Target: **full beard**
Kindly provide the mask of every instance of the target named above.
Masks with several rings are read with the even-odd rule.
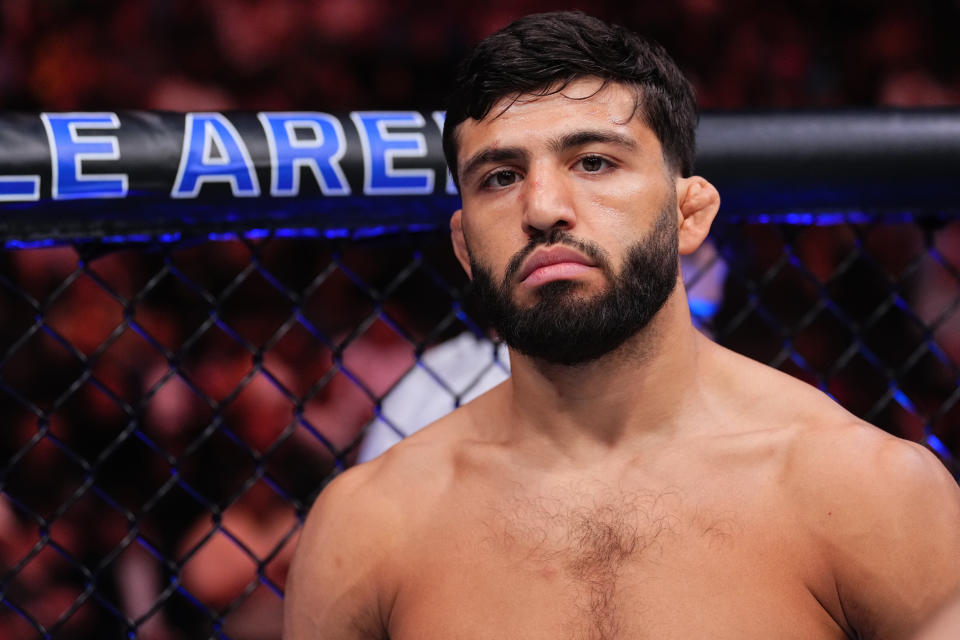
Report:
[[[599,246],[576,239],[562,229],[536,236],[511,261],[502,282],[495,284],[491,271],[471,258],[474,294],[498,334],[515,351],[546,362],[570,366],[589,363],[615,350],[631,337],[644,329],[667,301],[676,285],[678,273],[677,225],[674,206],[666,206],[661,211],[651,233],[628,250],[624,264],[619,274],[613,272],[607,254]],[[571,246],[589,256],[605,275],[609,287],[590,298],[577,293],[582,284],[572,280],[556,280],[541,285],[534,291],[538,301],[525,309],[515,303],[512,296],[513,282],[522,262],[537,246],[557,243]]]

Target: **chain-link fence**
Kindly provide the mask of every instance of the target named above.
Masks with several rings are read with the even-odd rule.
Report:
[[[482,333],[483,323],[464,302],[465,281],[447,246],[447,234],[422,233],[354,241],[270,236],[117,246],[95,243],[0,253],[0,416],[2,420],[0,490],[0,638],[279,638],[284,579],[302,520],[316,495],[334,474],[352,464],[371,419],[399,433],[411,427],[392,418],[383,399],[411,369],[428,372],[437,383],[419,394],[447,394],[451,407],[474,383],[444,384],[443,372],[419,361],[426,349],[465,332]],[[767,222],[720,216],[709,246],[683,266],[695,319],[720,342],[818,385],[854,412],[892,433],[926,443],[953,466],[951,453],[960,451],[960,294],[960,222],[948,217],[869,219],[861,215],[828,219],[798,215]],[[480,371],[501,365],[492,347],[484,351]]]

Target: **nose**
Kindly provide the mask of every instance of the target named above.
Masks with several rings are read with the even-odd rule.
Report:
[[[574,199],[569,184],[564,178],[564,173],[561,169],[550,167],[531,167],[524,183],[523,222],[523,229],[526,234],[532,236],[547,232],[554,228],[572,229],[576,222]]]

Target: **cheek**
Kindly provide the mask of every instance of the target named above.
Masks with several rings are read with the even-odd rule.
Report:
[[[642,172],[633,171],[623,173],[621,177],[605,181],[584,184],[584,195],[597,210],[612,217],[627,217],[634,224],[652,224],[673,191],[671,182],[659,172],[653,172],[652,176]]]
[[[486,226],[480,224],[464,228],[465,239],[472,258],[476,262],[496,271],[502,269],[514,254],[524,246],[525,242],[522,238],[518,241],[511,232],[502,225],[491,224]]]
[[[614,242],[610,248],[630,243],[638,238],[646,237],[652,232],[665,208],[676,209],[676,194],[665,182],[645,179],[637,179],[617,183],[613,186],[592,192],[590,196],[591,205],[597,213],[598,224],[606,226],[606,232]]]
[[[617,198],[607,194],[598,194],[591,198],[591,206],[592,214],[588,217],[581,217],[573,234],[594,241],[609,253],[614,261],[623,248],[630,245],[647,232],[647,227],[652,227],[652,221],[647,221],[642,207],[637,206],[637,198]]]

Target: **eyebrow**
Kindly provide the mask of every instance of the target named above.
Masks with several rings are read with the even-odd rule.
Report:
[[[553,152],[558,153],[589,144],[613,144],[629,150],[635,150],[638,146],[636,141],[629,137],[615,132],[598,130],[580,130],[563,135],[550,141],[549,146]]]

